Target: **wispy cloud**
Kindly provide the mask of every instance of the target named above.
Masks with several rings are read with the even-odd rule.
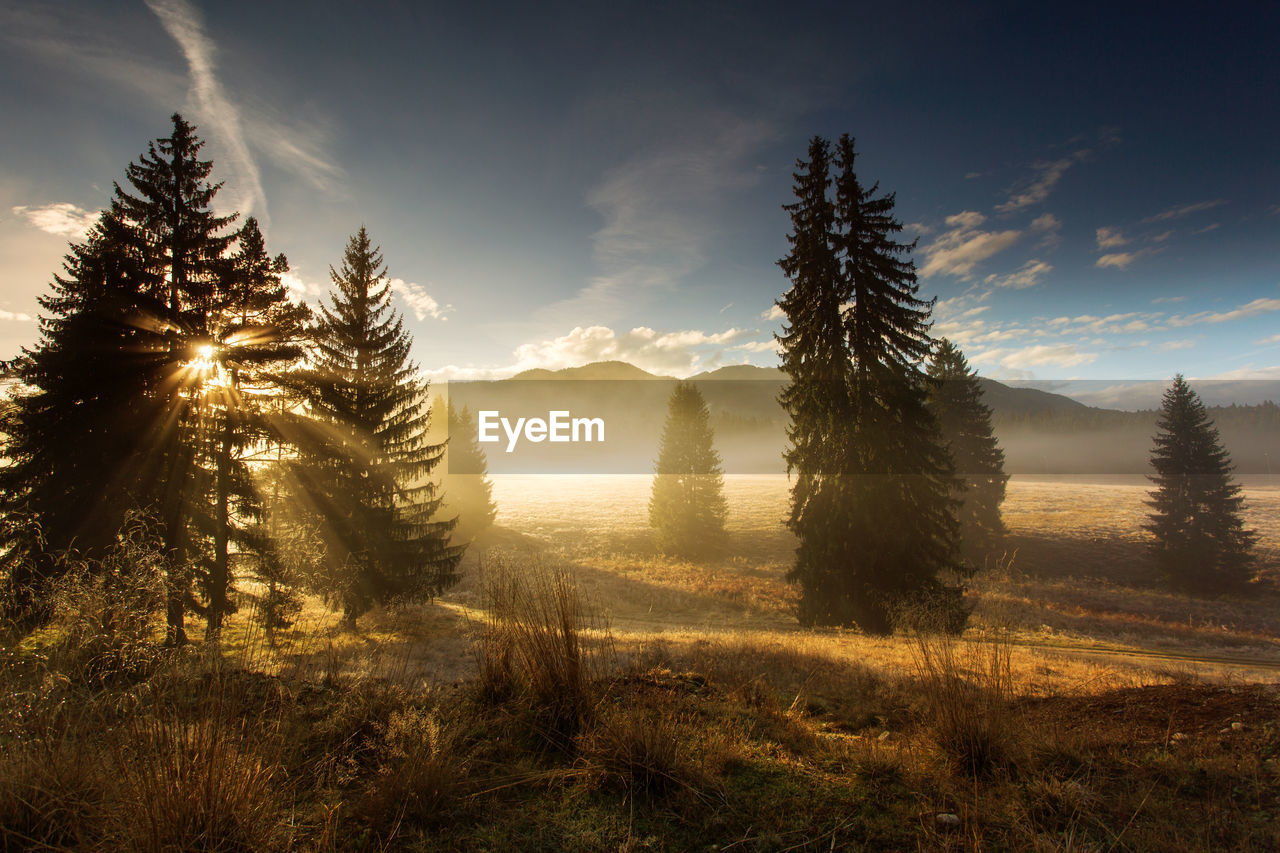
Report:
[[[1116,248],[1127,244],[1129,241],[1121,232],[1118,228],[1108,227],[1100,227],[1096,229],[1096,234],[1097,248],[1104,249]]]
[[[418,321],[423,321],[428,317],[442,321],[447,321],[446,313],[453,308],[448,305],[442,306],[431,296],[427,292],[423,286],[412,282],[407,282],[399,278],[392,278],[389,282],[389,286],[413,312]]]
[[[234,176],[228,187],[240,195],[233,206],[247,216],[251,214],[267,220],[267,206],[259,169],[246,140],[239,110],[226,95],[215,73],[215,46],[204,34],[203,19],[199,11],[185,0],[146,0],[148,6],[181,49],[187,61],[199,119],[215,134],[226,154],[224,162]]]
[[[971,278],[976,265],[1008,248],[1018,241],[1022,232],[1017,230],[985,231],[980,229],[987,219],[984,215],[975,211],[963,211],[946,218],[945,223],[948,229],[922,249],[925,259],[920,275],[926,278],[937,275],[950,275],[966,278]]]
[[[1215,208],[1228,202],[1224,199],[1211,200],[1173,207],[1141,220],[1143,224],[1148,224],[1182,218],[1199,212]]]
[[[25,219],[35,227],[50,234],[69,237],[75,240],[83,240],[98,219],[100,212],[86,210],[73,204],[64,202],[34,206],[16,206],[12,208],[12,213]]]
[[[1203,323],[1214,324],[1232,321],[1271,312],[1280,311],[1280,299],[1272,298],[1259,298],[1230,311],[1222,312],[1203,311],[1188,315],[1177,315],[1169,318],[1168,324],[1172,327],[1179,328]]]
[[[785,316],[783,309],[778,305],[774,303],[769,309],[762,313],[761,318],[767,321],[771,321],[783,319]]]
[[[1000,288],[1025,289],[1036,285],[1053,270],[1052,265],[1037,259],[1031,259],[1016,270],[1010,273],[1002,275],[992,274],[983,279],[986,284]]]
[[[1280,344],[1280,333],[1255,341],[1255,345],[1261,345]]]
[[[1194,339],[1181,339],[1175,340],[1167,341],[1159,345],[1158,349],[1161,351],[1173,351],[1194,348],[1198,342]]]
[[[1099,257],[1095,263],[1098,268],[1111,268],[1123,270],[1140,258],[1155,253],[1150,249],[1142,249],[1130,252],[1107,253]]]
[[[30,314],[23,312],[16,312],[0,309],[0,321],[31,322],[35,319]]]
[[[641,294],[674,290],[688,276],[705,265],[719,227],[719,212],[733,192],[751,186],[760,180],[754,153],[776,133],[770,124],[722,115],[708,115],[687,127],[679,142],[640,152],[608,171],[586,197],[586,204],[600,215],[604,224],[593,236],[593,259],[598,272],[576,296],[544,309],[543,316],[559,320],[579,318],[592,321],[625,315]]]
[[[975,363],[996,364],[1009,370],[1024,371],[1032,367],[1073,367],[1092,363],[1100,356],[1096,353],[1082,351],[1075,344],[1062,344],[1060,345],[1033,345],[1017,349],[997,348],[974,354],[971,359]]]
[[[1087,158],[1090,152],[1086,150],[1079,150],[1069,156],[1052,161],[1035,164],[1036,175],[1024,188],[1016,192],[1005,202],[996,206],[998,212],[1007,213],[1040,203],[1047,199],[1055,186],[1071,166]]]

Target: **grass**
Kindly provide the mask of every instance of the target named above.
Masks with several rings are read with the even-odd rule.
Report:
[[[791,544],[780,524],[786,484],[764,478],[729,478],[731,550],[714,560],[692,563],[657,556],[632,514],[645,489],[616,483],[593,519],[580,511],[605,484],[565,482],[565,493],[522,502],[500,481],[506,526],[468,558],[464,582],[434,605],[375,611],[350,633],[314,599],[307,601],[296,625],[267,637],[255,626],[251,586],[217,648],[157,649],[151,605],[103,631],[104,600],[135,595],[90,584],[67,590],[57,626],[0,654],[0,850],[912,850],[1256,850],[1280,848],[1280,695],[1273,670],[1116,655],[1105,648],[1259,657],[1274,654],[1276,598],[1263,586],[1251,597],[1210,600],[1167,595],[1142,574],[1140,541],[1126,532],[1142,492],[1127,484],[1012,484],[1007,514],[1018,549],[1011,565],[975,580],[975,625],[960,638],[921,634],[884,638],[796,628],[784,574]],[[1276,491],[1255,490],[1251,521],[1274,548]]]

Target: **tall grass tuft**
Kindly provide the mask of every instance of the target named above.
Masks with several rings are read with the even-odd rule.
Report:
[[[200,695],[160,696],[148,711],[131,715],[109,741],[112,768],[117,781],[114,834],[129,848],[143,850],[256,851],[286,849],[291,841],[277,717],[257,713],[236,684],[217,677],[204,681]]]
[[[485,584],[486,622],[477,647],[480,697],[491,702],[523,701],[533,713],[535,728],[554,746],[568,749],[593,710],[593,681],[604,673],[604,662],[609,652],[607,630],[597,643],[586,638],[593,621],[581,599],[574,578],[562,568],[550,568],[535,561],[516,562],[502,556],[490,560]]]
[[[1011,642],[1006,632],[988,632],[972,640],[963,640],[945,633],[918,631],[912,634],[912,652],[917,672],[925,689],[926,712],[937,745],[957,771],[973,776],[987,775],[1010,764],[1020,752],[1020,741],[1012,709],[1014,685],[1011,663]]]

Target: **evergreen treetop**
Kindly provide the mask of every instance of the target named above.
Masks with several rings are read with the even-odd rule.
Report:
[[[1004,455],[993,433],[990,408],[983,402],[983,393],[975,372],[971,370],[962,352],[945,337],[937,342],[927,368],[930,384],[930,408],[938,421],[943,441],[951,455],[961,491],[958,512],[961,534],[961,551],[971,567],[979,566],[998,544],[1005,531],[1000,515],[1000,507],[1004,499],[1008,477],[1003,468]]]
[[[655,530],[659,546],[664,551],[688,554],[712,549],[723,541],[727,510],[723,493],[723,475],[720,456],[715,449],[708,408],[701,393],[693,383],[678,381],[669,399],[668,411],[660,441],[649,508],[650,524]]]
[[[433,597],[454,581],[463,549],[447,544],[454,521],[431,521],[441,504],[437,487],[429,476],[441,459],[446,445],[427,441],[430,414],[425,387],[409,357],[410,340],[391,302],[390,285],[381,253],[362,226],[349,241],[339,268],[330,270],[334,287],[328,305],[322,305],[314,335],[315,365],[305,375],[309,415],[320,428],[308,431],[300,474],[326,525],[333,594],[341,603],[349,623],[375,603],[399,598],[418,599]]]
[[[1181,375],[1177,375],[1163,398],[1150,460],[1155,472],[1150,478],[1156,486],[1147,503],[1152,510],[1144,529],[1153,534],[1152,553],[1160,570],[1173,582],[1189,589],[1218,592],[1239,588],[1248,580],[1255,533],[1244,528],[1241,488],[1233,481],[1230,457],[1200,399]]]
[[[778,262],[792,285],[778,303],[787,319],[781,337],[783,369],[792,380],[779,400],[790,415],[788,468],[796,473],[789,524],[799,539],[796,562],[788,577],[802,586],[800,617],[805,623],[855,624],[875,633],[892,629],[897,612],[918,602],[941,603],[949,628],[964,622],[957,590],[942,587],[937,573],[957,568],[952,465],[926,403],[927,389],[918,363],[929,350],[928,325],[932,302],[920,299],[909,245],[893,238],[902,228],[893,215],[894,196],[864,188],[856,175],[853,139],[845,134],[833,153],[828,142],[816,137],[795,174],[796,202],[785,206],[791,217],[790,253]],[[834,202],[829,196],[831,167],[836,167]]]

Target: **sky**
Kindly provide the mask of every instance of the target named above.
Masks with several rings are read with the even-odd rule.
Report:
[[[894,194],[926,298],[936,298],[933,334],[955,340],[981,374],[1004,380],[1165,380],[1177,371],[1194,378],[1280,379],[1280,61],[1280,5],[1269,3],[639,3],[218,2],[0,2],[0,359],[37,341],[38,296],[149,141],[167,135],[175,110],[195,124],[223,186],[214,206],[260,219],[271,251],[288,255],[290,288],[312,303],[324,297],[347,240],[362,224],[382,248],[418,366],[432,378],[489,378],[614,358],[678,377],[735,363],[776,364],[777,299],[789,285],[775,262],[786,253],[793,171],[813,135],[856,137],[859,178]]]

